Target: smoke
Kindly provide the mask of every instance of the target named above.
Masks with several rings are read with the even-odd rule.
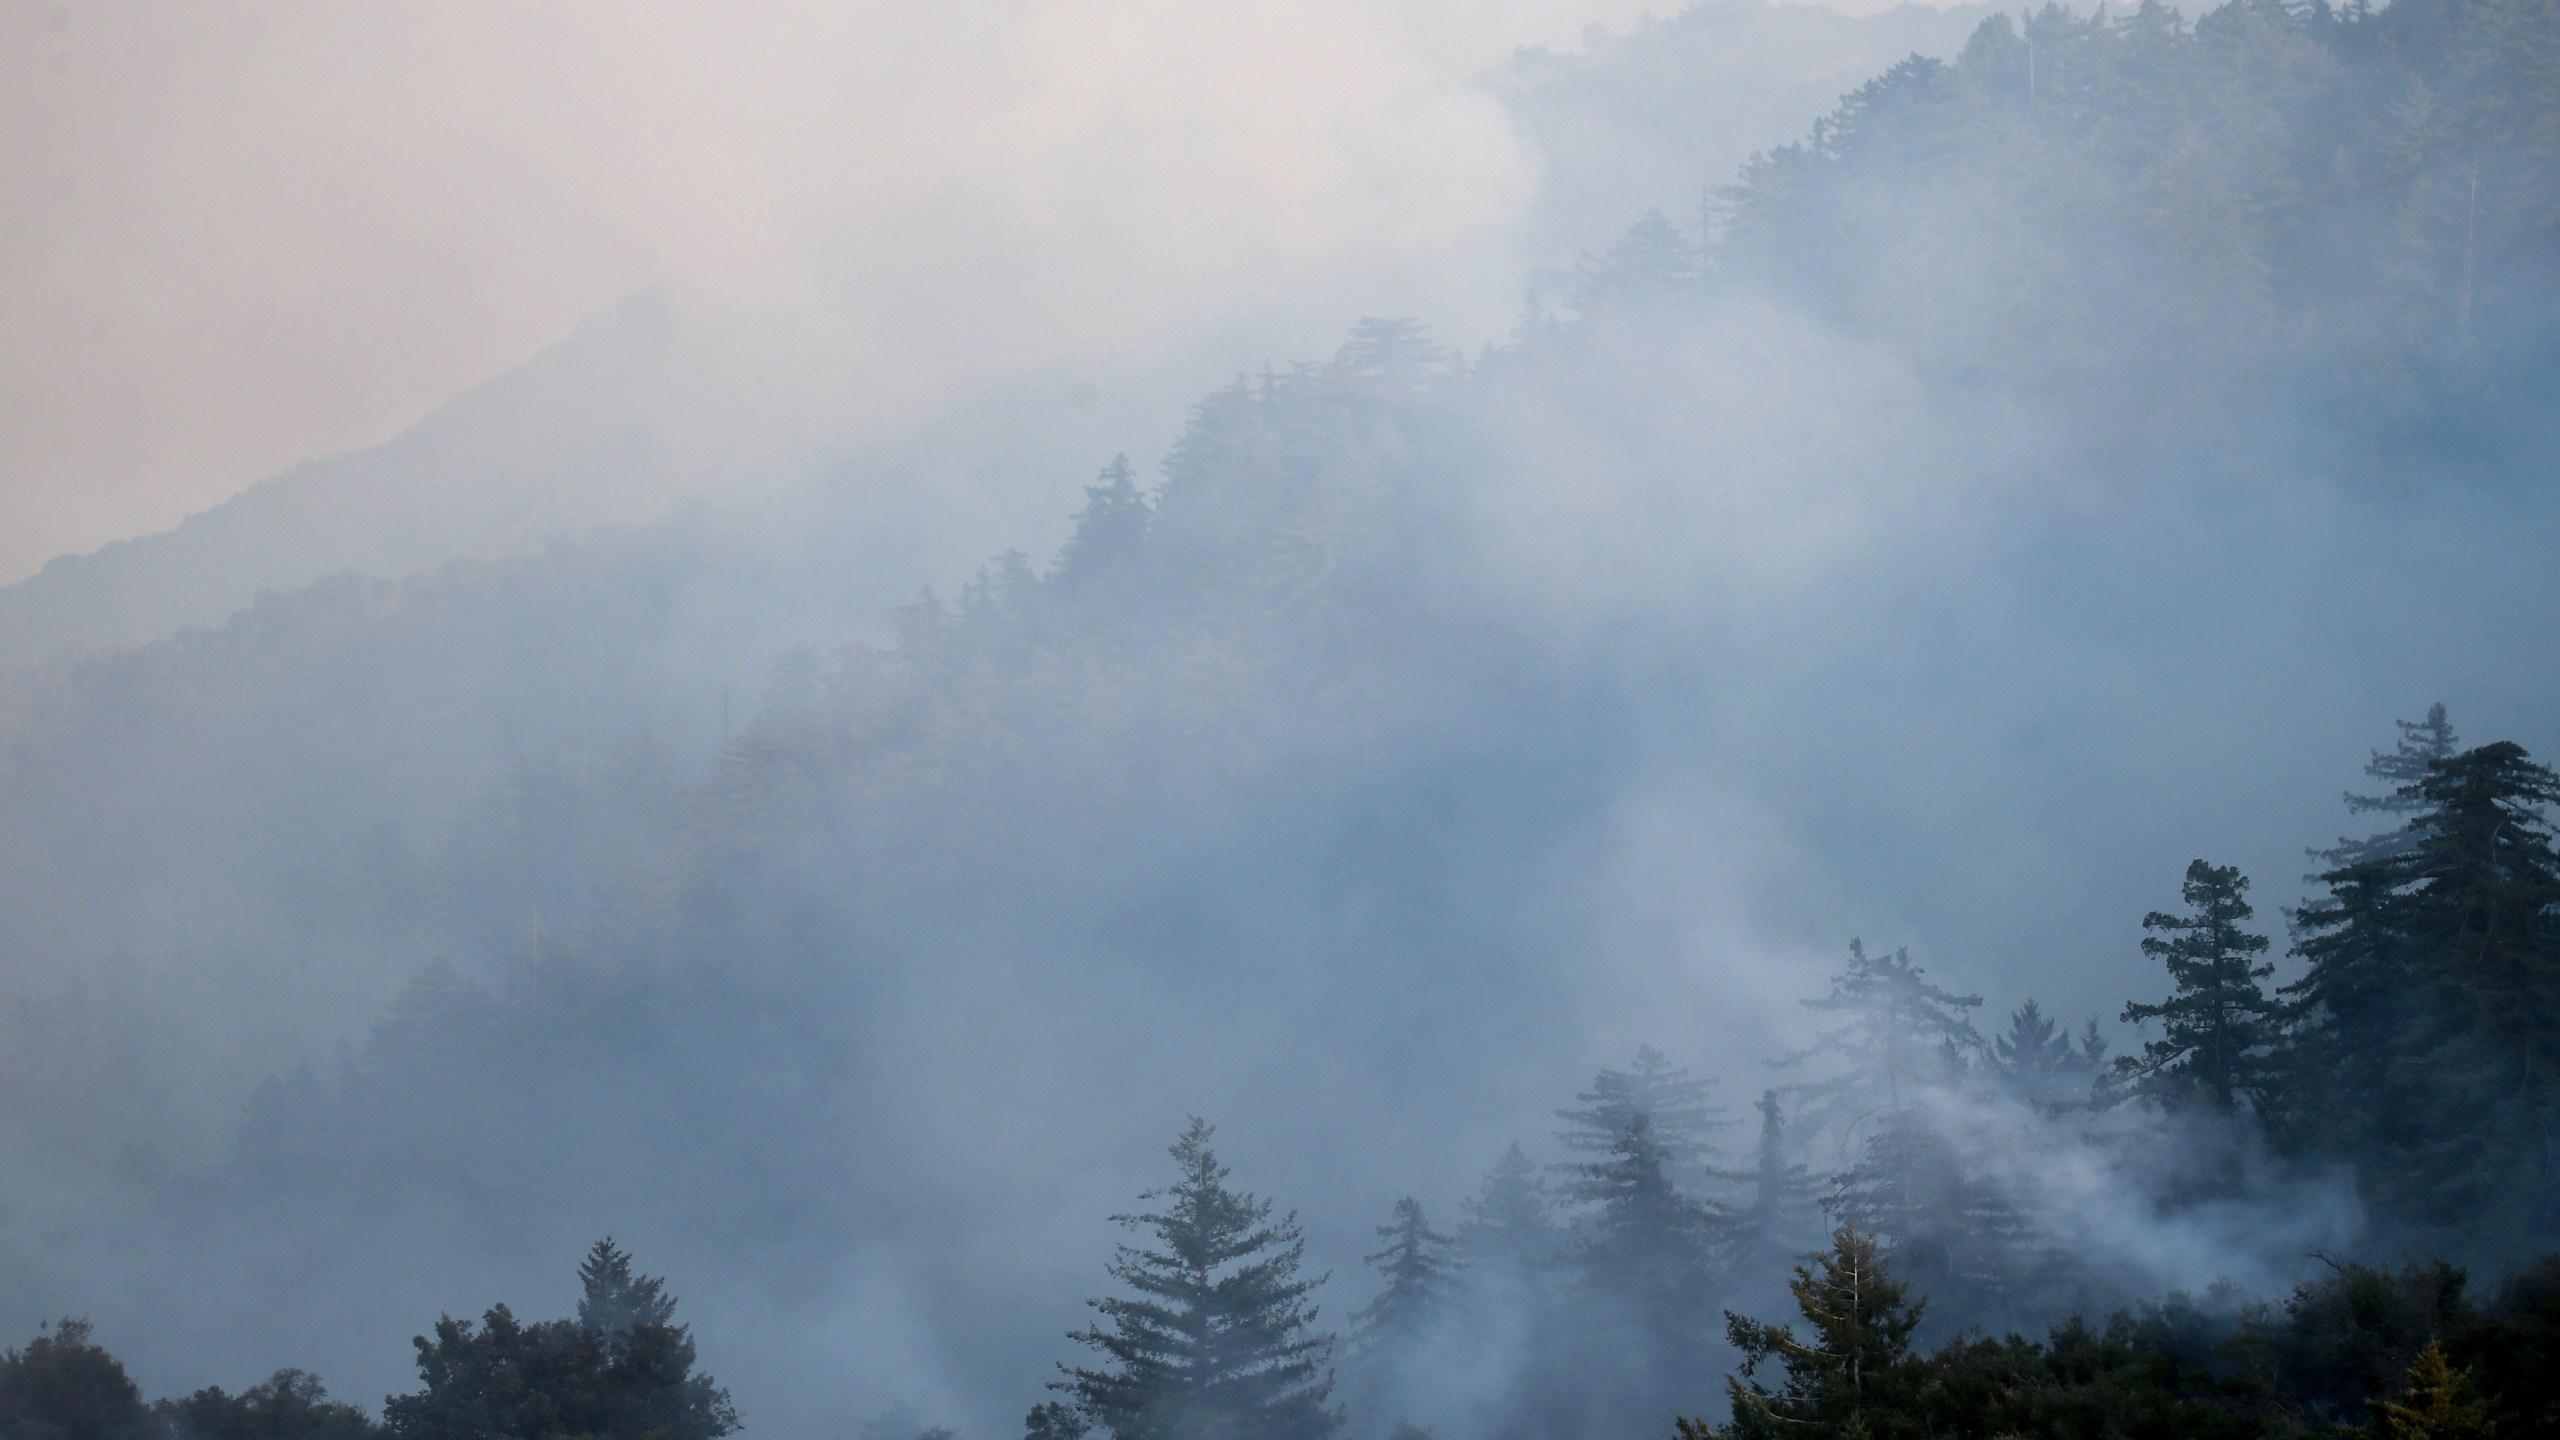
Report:
[[[608,1229],[663,1273],[758,1428],[823,1435],[902,1400],[983,1440],[1016,1423],[1102,1280],[1111,1231],[1186,1112],[1211,1115],[1240,1183],[1304,1210],[1333,1318],[1362,1298],[1369,1227],[1408,1192],[1442,1216],[1507,1142],[1539,1143],[1589,1071],[1649,1042],[1710,1076],[1736,1111],[1812,1033],[1804,1008],[1850,937],[1911,946],[1944,985],[2102,1019],[2164,984],[2136,941],[2190,858],[2240,863],[2272,919],[2387,719],[2444,698],[2467,733],[2547,746],[2560,708],[2532,656],[2554,622],[2546,497],[2487,488],[2398,493],[2339,479],[2324,417],[2282,404],[2180,410],[2150,389],[2069,399],[1981,380],[1770,286],[1658,298],[1487,357],[1359,356],[1209,394],[1242,354],[1324,355],[1350,314],[1422,312],[1460,343],[1507,332],[1528,265],[1507,228],[1555,188],[1474,69],[1585,15],[1444,4],[1265,10],[1117,4],[670,11],[300,8],[77,12],[18,55],[76,192],[28,230],[48,246],[4,310],[13,442],[37,551],[138,526],[302,450],[369,438],[635,287],[659,283],[690,357],[619,399],[729,439],[910,429],[817,485],[563,540],[541,554],[271,595],[227,625],[13,679],[0,824],[13,990],[9,1324],[76,1307],[162,1391],[303,1363],[361,1398],[408,1384],[401,1341],[439,1311],[564,1310],[575,1253]],[[2134,1295],[2175,1287],[2266,1293],[2358,1224],[2342,1184],[2239,1152],[2228,1196],[2176,1204],[2124,1177],[2215,1137],[1947,1091],[1929,1116],[2048,1236]],[[996,463],[1000,502],[962,495],[1008,400],[1214,351],[1173,404],[1210,394],[1181,448],[1107,439],[1071,473]],[[1160,558],[1074,587],[1050,562],[1083,478],[1122,444],[1137,450]],[[1550,1338],[1499,1306],[1480,1348],[1421,1387],[1476,1418]],[[1040,553],[970,584],[954,563],[1020,542]],[[949,602],[879,617],[921,575]],[[272,335],[216,367],[204,347]]]
[[[1537,165],[1491,97],[1463,82],[1510,49],[1641,13],[1637,5],[1324,4],[1312,10],[1161,3],[662,7],[348,6],[275,0],[220,9],[15,2],[0,14],[0,133],[20,156],[3,184],[11,284],[0,295],[0,472],[11,476],[0,576],[171,521],[307,456],[374,443],[633,291],[671,282],[755,342],[720,381],[765,398],[759,425],[843,426],[1068,355],[1110,357],[1187,325],[1284,304],[1324,326],[1391,301],[1473,321],[1508,309],[1514,273],[1501,226],[1535,186]]]

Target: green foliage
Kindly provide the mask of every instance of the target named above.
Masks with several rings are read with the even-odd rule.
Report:
[[[359,1407],[330,1399],[318,1377],[290,1367],[233,1397],[217,1386],[199,1390],[184,1398],[158,1401],[153,1408],[173,1440],[372,1440],[382,1432]]]
[[[153,1419],[123,1365],[92,1339],[92,1329],[86,1320],[66,1318],[22,1347],[0,1351],[0,1432],[13,1440],[145,1440],[154,1433]]]
[[[1807,1331],[1728,1314],[1728,1338],[1741,1356],[1741,1372],[1727,1381],[1733,1418],[1721,1435],[1737,1440],[1772,1440],[1781,1435],[1871,1436],[1878,1440],[1927,1432],[1905,1421],[1925,1371],[1911,1350],[1911,1337],[1920,1322],[1923,1304],[1906,1301],[1906,1286],[1896,1281],[1875,1237],[1851,1225],[1838,1230],[1829,1249],[1795,1269],[1790,1286]],[[1781,1373],[1774,1390],[1760,1375],[1773,1361]]]
[[[2372,1431],[2381,1440],[2486,1440],[2491,1433],[2486,1405],[2476,1394],[2471,1372],[2451,1366],[2440,1343],[2431,1339],[2409,1369],[2406,1385],[2397,1397],[2377,1405]]]
[[[2306,973],[2289,986],[2302,1097],[2295,1141],[2350,1156],[2384,1218],[2406,1238],[2460,1253],[2517,1257],[2560,1220],[2552,1195],[2560,1160],[2549,1137],[2560,1109],[2560,936],[2552,917],[2560,899],[2560,860],[2541,810],[2560,797],[2560,780],[2511,742],[2430,759],[2424,774],[2398,792],[2414,812],[2399,843],[2322,875],[2329,893],[2299,913],[2295,948]]]
[[[2234,867],[2216,867],[2200,859],[2189,864],[2182,891],[2188,914],[2151,913],[2143,919],[2142,953],[2164,965],[2176,990],[2162,1004],[2128,1003],[2121,1016],[2127,1023],[2161,1022],[2162,1036],[2146,1042],[2139,1056],[2119,1059],[2116,1066],[2138,1092],[2172,1107],[2200,1101],[2223,1115],[2260,1102],[2268,1082],[2276,1006],[2259,984],[2273,973],[2272,963],[2259,963],[2269,939],[2244,928],[2254,911],[2245,898],[2249,881]]]
[[[2114,1315],[2098,1326],[2075,1317],[2053,1328],[2042,1342],[1969,1332],[1924,1355],[1909,1346],[1919,1314],[1871,1240],[1844,1232],[1821,1263],[1799,1270],[1794,1288],[1807,1331],[1732,1317],[1742,1371],[1727,1380],[1732,1413],[1725,1427],[1685,1418],[1674,1427],[1680,1440],[1813,1436],[2015,1437],[2019,1440],[2112,1440],[2129,1437],[2297,1440],[2317,1436],[2438,1435],[2521,1437],[2545,1434],[2560,1388],[2546,1348],[2560,1314],[2545,1291],[2556,1261],[2518,1278],[2487,1307],[2468,1299],[2463,1273],[2437,1264],[2390,1272],[2349,1265],[2298,1289],[2280,1309],[2216,1315],[2178,1297]],[[1773,1361],[1784,1375],[1773,1387],[1761,1375]]]
[[[1160,1210],[1112,1217],[1118,1224],[1151,1232],[1156,1248],[1121,1245],[1108,1272],[1134,1293],[1092,1301],[1102,1321],[1072,1336],[1104,1356],[1102,1367],[1060,1367],[1068,1378],[1054,1383],[1084,1426],[1105,1430],[1116,1440],[1323,1440],[1341,1427],[1342,1415],[1328,1406],[1330,1337],[1316,1331],[1311,1295],[1324,1278],[1299,1275],[1304,1242],[1293,1214],[1271,1221],[1271,1203],[1226,1187],[1227,1172],[1208,1145],[1214,1130],[1196,1117],[1170,1150],[1179,1174],[1173,1185],[1140,1196],[1164,1202]],[[1033,1428],[1069,1423],[1052,1412],[1034,1411]]]
[[[592,1249],[580,1272],[586,1288],[580,1318],[521,1323],[503,1303],[488,1310],[478,1325],[448,1316],[439,1318],[432,1337],[414,1339],[423,1389],[386,1400],[382,1428],[403,1440],[561,1440],[574,1435],[634,1440],[712,1440],[738,1429],[738,1418],[725,1393],[710,1376],[694,1374],[695,1345],[685,1327],[671,1324],[672,1304],[655,1278],[634,1276],[627,1255],[605,1240]]]

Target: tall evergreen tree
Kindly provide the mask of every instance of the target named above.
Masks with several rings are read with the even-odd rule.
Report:
[[[2031,1230],[2024,1211],[1951,1130],[1934,1107],[1915,1104],[1880,1115],[1849,1166],[1834,1176],[1821,1204],[1830,1219],[1890,1246],[1897,1266],[1957,1320],[1971,1323],[2008,1322],[2031,1264]]]
[[[1602,257],[1585,256],[1578,268],[1573,291],[1574,305],[1585,314],[1616,310],[1640,312],[1658,305],[1696,283],[1701,274],[1701,252],[1657,209],[1648,210]]]
[[[2200,1098],[2218,1113],[2229,1114],[2262,1101],[2270,1072],[2277,1006],[2261,986],[2274,967],[2257,959],[2268,949],[2268,938],[2245,928],[2255,912],[2245,899],[2249,881],[2234,867],[2217,867],[2199,858],[2189,865],[2181,892],[2189,911],[2182,916],[2153,911],[2143,919],[2142,953],[2164,964],[2176,990],[2160,1004],[2128,1003],[2121,1018],[2130,1023],[2161,1022],[2162,1035],[2144,1044],[2140,1055],[2120,1058],[2116,1066],[2138,1092],[2174,1106]]]
[[[1135,1293],[1092,1301],[1102,1321],[1070,1337],[1102,1353],[1100,1367],[1060,1367],[1067,1378],[1053,1383],[1082,1422],[1126,1440],[1324,1440],[1340,1427],[1343,1416],[1329,1405],[1331,1337],[1317,1331],[1310,1297],[1323,1278],[1299,1275],[1304,1243],[1294,1213],[1272,1222],[1270,1202],[1227,1188],[1228,1173],[1208,1146],[1214,1129],[1196,1117],[1170,1150],[1178,1171],[1174,1184],[1140,1196],[1163,1203],[1158,1210],[1112,1217],[1117,1224],[1152,1233],[1154,1248],[1121,1245],[1108,1272]]]
[[[1117,455],[1099,474],[1096,484],[1085,487],[1086,504],[1073,519],[1074,527],[1051,572],[1050,581],[1064,602],[1110,610],[1134,605],[1145,576],[1153,511],[1136,484],[1134,470],[1125,455]]]
[[[2560,1221],[2560,923],[2560,858],[2541,810],[2560,800],[2560,779],[2512,742],[2498,742],[2438,761],[2413,789],[2428,808],[2416,822],[2413,848],[2388,864],[2402,891],[2398,928],[2417,982],[2394,1066],[2399,1082],[2411,1087],[2428,1122],[2394,1137],[2403,1158],[2386,1199],[2423,1233],[2441,1237],[2496,1235],[2511,1246],[2548,1236]]]
[[[2297,915],[2295,948],[2307,971],[2290,987],[2294,1069],[2308,1095],[2295,1136],[2356,1161],[2377,1212],[2403,1239],[2481,1258],[2509,1258],[2560,1223],[2560,1078],[2552,1073],[2560,1055],[2560,862],[2542,810],[2560,798],[2560,780],[2511,742],[2498,742],[2437,760],[2401,795],[2419,806],[2403,849],[2324,874],[2329,894]],[[2353,1119],[2321,1125],[2322,1113]]]
[[[1556,1252],[1561,1242],[1551,1203],[1539,1168],[1515,1141],[1484,1175],[1477,1195],[1462,1201],[1456,1245],[1467,1266],[1478,1274],[1509,1274],[1516,1278],[1546,1263]]]
[[[2093,1017],[2077,1040],[2061,1029],[2031,997],[2012,1013],[2009,1029],[1991,1041],[1991,1059],[1997,1074],[2012,1094],[2038,1108],[2049,1109],[2087,1103],[2104,1064],[2106,1047]]]
[[[1712,1297],[1719,1287],[1726,1232],[1725,1217],[1683,1190],[1670,1175],[1668,1154],[1651,1137],[1650,1116],[1637,1112],[1607,1151],[1568,1167],[1567,1194],[1581,1205],[1563,1269],[1573,1283],[1560,1299],[1572,1317],[1573,1336],[1563,1354],[1547,1357],[1547,1363],[1566,1362],[1561,1382],[1584,1391],[1595,1429],[1632,1422],[1645,1411],[1658,1415],[1675,1402],[1688,1368],[1713,1339]]]
[[[2476,1393],[2476,1383],[2469,1370],[2452,1365],[2439,1340],[2430,1338],[2409,1368],[2403,1389],[2394,1398],[2377,1403],[2370,1432],[2379,1440],[2489,1440],[2495,1433],[2487,1405]]]
[[[1848,963],[1825,996],[1802,1003],[1843,1020],[1808,1048],[1777,1062],[1788,1067],[1827,1057],[1836,1064],[1832,1075],[1799,1086],[1809,1116],[1832,1136],[1847,1158],[1821,1202],[1834,1223],[1847,1223],[1893,1247],[1899,1262],[1963,1319],[2004,1316],[2026,1235],[2024,1220],[2001,1186],[1982,1175],[1953,1121],[1968,1110],[1962,1094],[1972,1082],[1971,1058],[1985,1048],[1966,1013],[1981,1006],[1981,996],[1955,994],[1929,980],[1904,949],[1876,956],[1854,941]]]
[[[1728,1337],[1742,1357],[1741,1374],[1727,1378],[1731,1422],[1721,1429],[1687,1417],[1677,1423],[1678,1440],[1776,1440],[1780,1437],[1855,1436],[1884,1440],[1925,1433],[1914,1404],[1927,1373],[1910,1346],[1926,1302],[1905,1300],[1907,1286],[1895,1278],[1875,1237],[1848,1225],[1837,1232],[1829,1250],[1795,1269],[1790,1285],[1808,1333],[1728,1313]],[[1774,1390],[1759,1375],[1773,1360],[1783,1374]]]
[[[1755,1107],[1762,1120],[1750,1167],[1716,1171],[1717,1177],[1739,1187],[1742,1199],[1728,1213],[1729,1268],[1737,1277],[1748,1280],[1803,1252],[1819,1236],[1820,1220],[1816,1186],[1805,1164],[1790,1157],[1779,1093],[1768,1088]]]
[[[1328,369],[1334,377],[1384,387],[1397,394],[1445,378],[1460,357],[1430,340],[1428,328],[1417,319],[1368,316],[1360,319]]]
[[[2401,931],[2401,898],[2393,865],[2386,860],[2352,863],[2320,876],[2328,891],[2294,912],[2292,954],[2304,964],[2304,974],[2281,988],[2286,1037],[2280,1103],[2270,1117],[2280,1138],[2297,1149],[2344,1157],[2377,1155],[2385,1138],[2419,1122],[2394,1078],[2394,1059],[2414,989],[2411,952]]]
[[[1456,1284],[1455,1264],[1450,1255],[1453,1238],[1432,1229],[1418,1200],[1406,1196],[1395,1203],[1392,1222],[1376,1229],[1385,1247],[1363,1258],[1379,1272],[1385,1284],[1378,1296],[1351,1316],[1354,1348],[1375,1355],[1409,1347],[1428,1335],[1442,1318],[1451,1301]]]
[[[2341,837],[2335,845],[2310,851],[2324,873],[2403,854],[2414,844],[2410,822],[2425,806],[2413,789],[2426,776],[2431,766],[2457,752],[2458,740],[2442,703],[2432,704],[2423,720],[2394,722],[2399,734],[2392,752],[2373,751],[2363,773],[2386,786],[2379,794],[2344,793],[2343,800],[2350,814],[2379,814],[2395,820],[2394,828],[2360,839]]]
[[[1587,1207],[1578,1223],[1579,1238],[1574,1250],[1583,1269],[1607,1287],[1650,1293],[1675,1291],[1702,1278],[1710,1263],[1721,1219],[1680,1188],[1669,1174],[1669,1154],[1652,1139],[1648,1116],[1636,1114],[1608,1152],[1571,1166],[1567,1194]]]
[[[1649,1142],[1659,1153],[1668,1174],[1683,1177],[1711,1153],[1713,1132],[1729,1127],[1722,1107],[1709,1101],[1711,1081],[1693,1076],[1649,1046],[1641,1046],[1626,1070],[1606,1069],[1596,1075],[1589,1090],[1577,1094],[1578,1106],[1556,1112],[1566,1126],[1556,1137],[1567,1150],[1587,1157],[1617,1152],[1635,1119],[1644,1118]],[[1569,1174],[1580,1172],[1580,1165],[1570,1161],[1559,1167]]]
[[[672,1327],[677,1299],[664,1293],[663,1279],[635,1273],[631,1255],[607,1236],[594,1244],[580,1266],[581,1297],[576,1318],[580,1325],[612,1337],[648,1326]]]
[[[1851,1133],[1880,1115],[1902,1111],[1948,1080],[1947,1053],[1977,1054],[1984,1045],[1966,1013],[1983,1004],[1980,995],[1957,995],[1933,983],[1903,948],[1884,955],[1870,955],[1860,941],[1851,941],[1848,963],[1832,978],[1828,994],[1801,1002],[1805,1008],[1838,1018],[1840,1023],[1819,1033],[1813,1046],[1774,1061],[1777,1068],[1791,1068],[1820,1060],[1833,1061],[1831,1074],[1796,1085],[1811,1122],[1846,1142]]]

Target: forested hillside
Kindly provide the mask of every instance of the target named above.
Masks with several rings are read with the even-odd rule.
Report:
[[[1008,551],[894,612],[811,616],[773,580],[857,521],[774,509],[609,533],[403,581],[346,578],[269,597],[220,628],[16,676],[0,699],[0,940],[30,979],[11,997],[0,1288],[21,1331],[87,1313],[0,1364],[0,1407],[41,1368],[145,1377],[112,1390],[128,1426],[183,1434],[359,1434],[375,1422],[281,1376],[200,1415],[300,1408],[302,1430],[189,1417],[294,1364],[347,1397],[411,1385],[399,1342],[438,1311],[522,1296],[608,1230],[682,1275],[707,1365],[753,1434],[2331,1435],[2431,1404],[2473,1431],[2535,1434],[2560,1243],[2560,11],[2471,0],[1992,18],[1946,63],[1912,60],[1851,93],[1803,142],[1700,177],[1700,214],[1633,220],[1508,336],[1462,354],[1413,319],[1362,319],[1330,358],[1265,365],[1216,387],[1153,464],[1101,456],[1054,553]],[[612,1320],[440,1325],[415,1391],[380,1412],[402,1434],[723,1433],[689,1331]],[[550,1367],[569,1409],[473,1411],[505,1365]],[[1180,1325],[1243,1327],[1247,1379],[1213,1384]],[[1833,1343],[1877,1346],[1878,1388],[1841,1390]]]

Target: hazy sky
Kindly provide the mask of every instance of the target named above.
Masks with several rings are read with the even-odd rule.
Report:
[[[1270,304],[1349,265],[1375,276],[1429,274],[1429,257],[1483,241],[1527,194],[1536,170],[1494,104],[1462,83],[1521,43],[1571,43],[1588,22],[1621,26],[1661,5],[1635,0],[1304,0],[1288,6],[1191,0],[956,0],[952,3],[375,3],[371,0],[133,0],[0,6],[0,478],[0,582],[52,555],[159,528],[305,456],[373,443],[638,287],[665,279],[786,306],[815,255],[860,272],[881,222],[935,208],[998,222],[999,240],[954,248],[907,241],[868,282],[945,293],[965,286],[935,264],[1009,268],[1005,290],[1058,295],[1032,344],[1135,342],[1170,317],[1221,304]],[[1001,350],[1008,337],[974,334],[950,350]]]

